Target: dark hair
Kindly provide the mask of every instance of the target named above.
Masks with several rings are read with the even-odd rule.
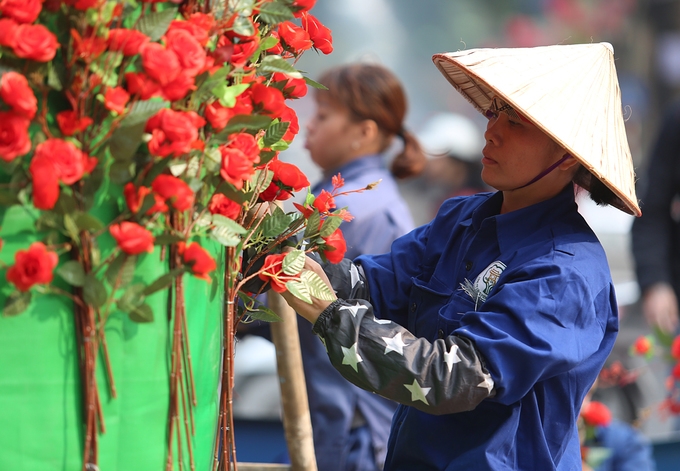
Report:
[[[590,194],[590,198],[598,205],[604,206],[611,205],[618,208],[622,208],[623,203],[617,195],[582,165],[581,164],[572,181],[577,185],[587,190]]]
[[[347,108],[356,120],[373,120],[387,137],[398,136],[405,142],[402,152],[393,159],[391,171],[396,178],[405,178],[419,174],[425,166],[426,158],[415,136],[404,129],[403,123],[407,108],[406,96],[399,80],[392,72],[380,65],[359,63],[335,67],[322,74],[318,81],[329,89],[318,92],[325,94],[333,101]]]

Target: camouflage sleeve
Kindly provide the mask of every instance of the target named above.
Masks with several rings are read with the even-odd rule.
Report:
[[[483,360],[471,341],[465,337],[453,335],[433,342],[415,336],[401,326],[390,321],[375,318],[371,304],[363,300],[349,300],[337,299],[320,316],[312,329],[321,338],[325,345],[332,364],[347,380],[364,389],[431,414],[446,414],[472,410],[484,399],[495,395],[493,380],[484,366]]]

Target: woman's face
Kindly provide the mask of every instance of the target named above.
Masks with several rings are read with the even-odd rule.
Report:
[[[359,125],[351,120],[351,115],[349,110],[330,100],[320,92],[316,97],[316,112],[306,126],[307,131],[306,135],[305,148],[309,150],[311,158],[322,170],[334,170],[352,159],[352,147],[357,138],[359,130]]]
[[[493,110],[487,112],[488,123],[485,135],[486,144],[483,150],[483,163],[482,178],[488,185],[501,191],[507,191],[517,189],[526,184],[557,161],[564,155],[564,151],[551,139],[537,127],[513,113]]]

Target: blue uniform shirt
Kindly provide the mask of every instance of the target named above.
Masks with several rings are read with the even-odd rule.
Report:
[[[312,422],[316,457],[319,470],[328,471],[347,471],[354,470],[367,471],[379,469],[385,459],[387,438],[396,404],[359,388],[346,381],[330,363],[325,349],[307,321],[299,316],[298,321],[300,340]],[[385,166],[381,155],[371,155],[355,160],[329,174],[312,189],[316,196],[323,190],[332,191],[331,177],[340,173],[346,182],[340,191],[360,189],[381,179],[380,184],[373,190],[336,197],[337,208],[347,207],[354,219],[341,225],[341,229],[347,243],[346,258],[353,258],[361,254],[382,253],[388,252],[393,241],[413,228],[414,224],[407,206],[398,191],[397,185],[389,171]],[[366,440],[363,432],[357,432],[356,426],[363,422],[369,431],[370,439]],[[361,416],[358,421],[354,414],[358,409]]]
[[[385,470],[568,470],[580,470],[581,463],[576,421],[583,398],[592,385],[611,350],[618,330],[617,307],[606,256],[597,238],[577,210],[571,185],[552,199],[500,216],[502,193],[455,198],[444,203],[434,221],[396,240],[389,254],[358,257],[367,279],[375,316],[395,321],[416,336],[433,342],[451,335],[471,339],[493,379],[495,396],[484,400],[472,411],[435,415],[401,404],[394,417]],[[437,398],[448,387],[429,377],[428,397]],[[363,351],[362,371],[370,371],[368,352]],[[393,356],[403,362],[408,354]]]

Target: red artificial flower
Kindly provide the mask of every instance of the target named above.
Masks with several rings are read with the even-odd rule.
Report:
[[[306,176],[302,173],[298,167],[292,164],[283,162],[276,158],[268,164],[268,169],[274,173],[272,181],[267,189],[260,193],[259,198],[264,201],[286,200],[291,197],[293,192],[297,192],[310,185]]]
[[[68,110],[57,113],[56,117],[57,123],[61,131],[64,136],[70,136],[83,131],[93,123],[92,118],[85,116],[79,119],[77,111]]]
[[[31,89],[25,76],[19,73],[13,71],[9,71],[4,74],[0,80],[0,95],[5,102],[16,112],[24,116],[29,119],[33,119],[37,111],[37,100],[32,89]]]
[[[136,214],[140,209],[146,196],[152,193],[151,188],[141,186],[137,189],[133,183],[129,182],[125,186],[123,191],[127,206],[133,214]],[[151,214],[165,212],[169,209],[161,196],[157,194],[153,194],[155,201],[153,206],[147,210],[146,214]]]
[[[189,266],[193,275],[199,278],[210,281],[209,273],[213,271],[217,268],[217,264],[210,254],[196,242],[193,242],[187,245],[183,242],[177,243],[178,251],[182,256],[184,263]]]
[[[124,89],[120,87],[113,87],[106,90],[104,97],[104,104],[107,109],[111,111],[114,111],[119,114],[125,114],[126,106],[130,98],[129,93]]]
[[[269,255],[265,258],[262,270],[258,275],[261,280],[266,282],[269,281],[273,290],[279,293],[283,293],[287,290],[285,286],[286,282],[299,279],[299,275],[288,275],[283,273],[282,264],[286,254],[277,254],[273,255]]]
[[[15,20],[19,23],[33,23],[37,18],[42,8],[43,0],[0,0],[0,11],[3,16],[11,18]]]
[[[312,205],[322,213],[327,213],[332,209],[336,207],[333,195],[326,190],[322,190],[320,194],[316,197]]]
[[[76,29],[71,29],[71,34],[73,41],[74,56],[82,59],[87,62],[90,62],[100,56],[107,48],[107,41],[105,38],[99,37],[93,34],[82,38]]]
[[[236,102],[233,108],[226,107],[220,104],[219,101],[215,101],[207,105],[205,109],[205,118],[216,131],[222,130],[228,123],[231,118],[238,114],[247,115],[251,114],[253,109],[249,96],[247,94],[241,93],[236,98]]]
[[[255,169],[254,164],[259,163],[259,147],[256,140],[252,135],[245,133],[237,133],[230,136],[229,144],[220,146],[219,149],[222,156],[222,163],[220,173],[223,178],[239,190],[243,188],[243,181],[251,177],[254,173]]]
[[[60,193],[59,180],[51,160],[42,158],[38,159],[33,158],[29,167],[29,173],[31,174],[33,186],[33,204],[38,209],[45,210],[49,210],[53,209],[58,199]]]
[[[146,252],[153,253],[154,242],[154,238],[151,232],[137,223],[126,221],[116,224],[112,224],[109,229],[111,234],[122,251],[129,255],[137,255]]]
[[[179,100],[186,96],[189,91],[195,89],[195,84],[194,75],[183,70],[173,81],[161,86],[161,94],[166,100],[173,101]]]
[[[170,25],[168,32],[174,30],[184,30],[191,34],[199,43],[201,46],[205,47],[210,39],[210,33],[215,26],[215,21],[212,15],[200,13],[193,13],[186,21],[180,20],[173,20]]]
[[[168,49],[159,43],[151,42],[145,44],[140,48],[140,52],[142,60],[142,65],[146,74],[161,85],[166,85],[176,79],[182,70],[177,54],[172,50]]]
[[[58,256],[55,252],[47,250],[47,247],[41,242],[35,242],[30,245],[29,250],[18,250],[15,255],[15,263],[6,271],[6,279],[13,284],[22,292],[28,291],[34,284],[49,284],[53,279],[53,273],[54,269],[58,263]]]
[[[295,14],[296,17],[300,17],[301,14],[312,9],[317,1],[315,0],[295,0],[293,3],[293,7],[295,7],[298,9]]]
[[[674,338],[674,339],[671,346],[670,353],[673,358],[677,360],[680,360],[680,335],[679,335]]]
[[[9,47],[14,48],[16,35],[18,24],[15,20],[8,18],[0,18],[0,46],[5,46]]]
[[[306,95],[307,91],[307,84],[303,78],[296,78],[288,77],[285,73],[277,72],[272,75],[272,79],[274,83],[281,82],[285,82],[282,91],[286,98],[300,98]]]
[[[586,424],[593,426],[607,426],[611,422],[612,416],[610,411],[606,405],[597,401],[591,401],[583,405],[580,415],[582,416]]]
[[[161,89],[158,83],[143,73],[137,73],[131,72],[125,74],[125,78],[128,92],[132,95],[138,95],[143,101],[159,94]]]
[[[636,340],[633,345],[633,353],[639,355],[643,355],[647,354],[650,350],[652,345],[650,339],[645,336],[639,336]]]
[[[238,203],[230,199],[223,194],[217,193],[212,196],[207,208],[211,214],[219,214],[228,218],[234,220],[239,216],[242,206]]]
[[[23,24],[17,27],[14,38],[14,53],[21,58],[33,60],[39,62],[47,62],[53,59],[59,44],[55,35],[48,30],[45,26],[38,24],[35,25]]]
[[[183,29],[171,29],[166,34],[167,48],[175,52],[178,58],[180,66],[184,72],[193,77],[204,70],[206,63],[206,52],[204,48],[192,34]]]
[[[257,49],[259,45],[259,38],[257,35],[252,41],[245,41],[234,44],[228,37],[223,35],[219,39],[215,50],[212,54],[216,63],[220,64],[228,61],[235,68],[243,68],[247,62]]]
[[[262,112],[273,117],[279,117],[286,107],[285,100],[283,94],[279,89],[258,83],[253,83],[248,90],[248,94],[250,95],[255,112]]]
[[[278,29],[279,37],[286,45],[292,49],[295,54],[298,54],[312,47],[313,43],[307,31],[300,27],[289,21],[285,21],[279,25]]]
[[[0,158],[5,161],[9,162],[29,152],[31,148],[31,143],[28,131],[30,124],[30,120],[24,116],[13,111],[5,112],[0,111]]]
[[[161,174],[156,177],[152,183],[152,190],[162,198],[164,202],[169,203],[176,209],[180,211],[184,211],[189,209],[193,206],[194,200],[194,193],[187,183],[180,179],[171,175]]]
[[[65,184],[70,185],[80,180],[84,174],[92,171],[96,165],[97,159],[86,155],[71,142],[55,138],[51,138],[41,143],[37,146],[34,154],[33,161],[44,159],[51,162],[57,179]]]
[[[281,113],[279,117],[282,122],[288,122],[289,126],[282,138],[285,141],[292,141],[299,131],[299,124],[296,112],[291,108],[286,106]]]
[[[333,233],[324,239],[325,245],[327,248],[323,249],[323,254],[326,258],[326,259],[332,263],[338,263],[342,261],[346,252],[346,242],[340,229],[336,229]]]
[[[225,26],[225,35],[231,40],[238,39],[239,42],[251,41],[259,37],[259,29],[257,24],[253,21],[252,17],[243,17],[238,13],[234,13],[227,22]],[[249,35],[239,34],[234,28],[234,24],[237,19],[242,22],[250,22],[250,29],[254,32]]]
[[[310,14],[306,13],[301,15],[302,21],[302,27],[308,32],[309,36],[312,41],[315,48],[325,54],[329,54],[333,51],[331,30],[321,23],[317,18]]]
[[[267,48],[267,52],[278,55],[282,55],[284,52],[283,48],[278,31],[272,31],[270,35],[270,36],[275,38],[277,40],[276,44],[268,49]]]
[[[680,380],[680,362],[677,362],[674,366],[672,370],[671,376],[676,380]]]
[[[152,134],[152,138],[148,143],[148,147],[151,154],[157,156],[166,157],[172,154],[177,156],[187,153],[193,148],[195,142],[198,138],[198,129],[206,124],[205,120],[196,113],[192,111],[188,112],[177,111],[165,108],[163,108],[146,122],[145,131]]]
[[[140,48],[149,42],[150,38],[141,32],[133,29],[121,28],[114,28],[109,30],[108,45],[110,51],[121,51],[124,56],[131,56],[139,54]]]
[[[102,0],[69,0],[66,2],[75,8],[75,9],[79,10],[84,11],[90,8],[95,8],[99,6],[102,2]]]

